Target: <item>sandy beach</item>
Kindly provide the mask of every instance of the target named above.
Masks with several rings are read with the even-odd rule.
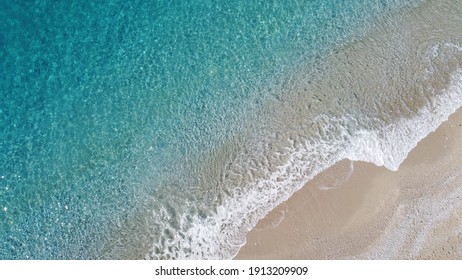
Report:
[[[247,242],[238,253],[235,259],[462,259],[462,144],[462,110],[460,109],[435,131],[431,133],[413,149],[397,171],[393,171],[364,162],[342,161],[317,176],[296,193],[287,201],[281,204],[266,216],[247,236]]]

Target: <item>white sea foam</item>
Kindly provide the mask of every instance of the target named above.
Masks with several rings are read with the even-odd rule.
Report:
[[[162,256],[183,259],[221,259],[233,257],[245,242],[245,234],[255,226],[257,222],[276,206],[287,199],[297,190],[321,171],[344,159],[367,161],[385,167],[392,170],[396,170],[409,153],[417,144],[424,137],[434,130],[462,105],[462,69],[458,69],[452,76],[451,85],[417,113],[415,117],[399,120],[395,123],[369,130],[360,130],[350,136],[347,130],[348,125],[341,126],[344,130],[337,136],[336,141],[307,141],[289,148],[287,161],[278,167],[267,177],[251,182],[244,188],[239,188],[216,209],[216,213],[203,219],[197,216],[189,216],[185,214],[178,218],[180,225],[186,224],[192,225],[180,234],[170,230],[176,236],[160,247],[172,249],[162,252]],[[343,120],[331,120],[336,126],[356,120],[346,116]],[[169,218],[168,211],[164,210],[163,218],[158,221]],[[147,258],[158,258],[158,254],[154,253]],[[170,225],[164,224],[167,229]]]
[[[286,96],[279,98],[271,113],[275,116],[274,126],[263,124],[261,139],[254,139],[253,143],[245,143],[242,149],[221,172],[220,187],[226,190],[226,195],[216,208],[201,216],[193,201],[183,207],[191,212],[174,213],[165,207],[159,212],[154,213],[155,224],[168,233],[168,239],[163,236],[154,242],[153,251],[146,258],[211,259],[223,259],[233,257],[245,242],[245,236],[266,214],[288,198],[319,173],[344,159],[370,162],[395,171],[419,141],[433,131],[462,105],[462,90],[461,47],[454,43],[438,43],[446,39],[423,42],[415,38],[427,38],[432,36],[433,28],[422,28],[419,20],[426,21],[419,16],[409,29],[419,34],[412,36],[405,34],[395,35],[394,31],[403,32],[394,20],[392,27],[382,29],[379,34],[334,56],[328,63],[334,62],[332,68],[319,66],[319,77],[306,81],[307,75],[293,78]],[[388,115],[378,106],[394,106],[398,106],[395,114]],[[313,112],[319,109],[315,115],[298,116],[303,110]],[[425,15],[431,17],[434,11],[430,8]],[[418,98],[415,104],[411,103],[414,97]],[[358,66],[352,65],[351,60],[357,62]],[[305,91],[310,92],[310,96],[303,95]],[[301,96],[306,104],[296,98]]]
[[[462,69],[458,69],[452,76],[451,80],[451,84],[447,90],[441,94],[436,96],[429,105],[421,109],[416,116],[409,119],[404,118],[395,123],[386,126],[373,131],[362,130],[356,133],[351,144],[351,148],[346,150],[344,156],[352,161],[359,160],[371,162],[379,166],[384,166],[391,170],[397,170],[408,154],[417,144],[421,140],[434,130],[462,105]]]

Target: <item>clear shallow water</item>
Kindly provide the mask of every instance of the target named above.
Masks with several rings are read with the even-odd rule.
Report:
[[[286,198],[316,173],[342,158],[364,159],[395,169],[412,145],[442,121],[458,105],[458,70],[461,64],[460,1],[443,1],[438,9],[429,1],[356,1],[346,4],[342,1],[265,2],[250,5],[246,2],[186,1],[157,1],[153,3],[114,1],[101,5],[78,1],[62,4],[45,1],[31,3],[0,3],[0,43],[1,86],[0,115],[0,222],[0,259],[107,258],[230,258],[244,242],[244,235],[266,212]],[[424,123],[417,134],[412,130],[416,123]],[[430,14],[434,19],[429,22],[424,18]]]

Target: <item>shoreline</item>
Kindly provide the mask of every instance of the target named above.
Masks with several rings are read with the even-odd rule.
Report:
[[[457,144],[462,142],[462,108],[459,108],[450,118],[419,142],[406,158],[397,171],[392,171],[367,162],[343,160],[319,174],[285,202],[276,207],[247,234],[247,241],[234,259],[462,259],[462,149]]]

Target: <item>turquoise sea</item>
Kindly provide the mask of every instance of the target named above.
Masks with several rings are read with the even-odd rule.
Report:
[[[341,159],[366,160],[395,170],[416,143],[434,129],[462,104],[462,0],[358,0],[238,1],[204,0],[102,1],[2,0],[0,9],[0,259],[231,259],[245,242],[245,235],[266,213],[285,200],[315,175]]]

